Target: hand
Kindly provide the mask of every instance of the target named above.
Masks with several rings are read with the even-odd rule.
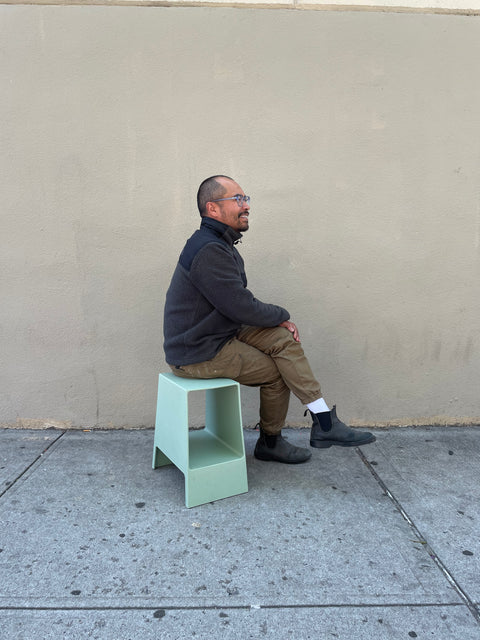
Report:
[[[285,321],[281,323],[277,326],[283,327],[290,331],[293,335],[294,340],[298,342],[300,342],[299,334],[298,329],[294,323],[290,321]]]

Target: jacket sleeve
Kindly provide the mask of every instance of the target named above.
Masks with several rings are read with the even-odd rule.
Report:
[[[239,266],[228,247],[216,242],[208,244],[199,251],[192,264],[190,272],[190,277],[192,282],[206,299],[223,315],[237,323],[254,326],[269,327],[276,326],[290,317],[288,311],[282,307],[257,300],[249,289],[244,286]]]

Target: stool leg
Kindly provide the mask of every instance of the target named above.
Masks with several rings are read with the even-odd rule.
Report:
[[[156,446],[154,445],[153,457],[152,466],[153,469],[163,466],[167,465],[172,464],[171,460]]]

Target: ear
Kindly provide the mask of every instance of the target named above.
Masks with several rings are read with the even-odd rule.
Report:
[[[212,202],[207,202],[206,205],[206,215],[211,218],[218,219],[220,215],[219,210],[220,212],[219,208],[216,203]]]

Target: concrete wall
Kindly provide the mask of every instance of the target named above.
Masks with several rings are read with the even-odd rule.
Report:
[[[15,426],[140,426],[153,424],[157,373],[165,369],[162,347],[162,313],[165,291],[184,240],[199,225],[194,203],[197,184],[216,171],[234,176],[252,198],[251,228],[241,246],[251,287],[259,298],[286,306],[302,331],[303,342],[330,403],[338,402],[340,415],[356,424],[468,423],[479,422],[480,130],[480,18],[474,16],[343,11],[312,11],[194,7],[4,6],[0,6],[1,147],[0,166],[2,224],[0,424]],[[257,422],[257,390],[243,390],[244,424]],[[305,423],[300,402],[291,400],[290,424]]]

